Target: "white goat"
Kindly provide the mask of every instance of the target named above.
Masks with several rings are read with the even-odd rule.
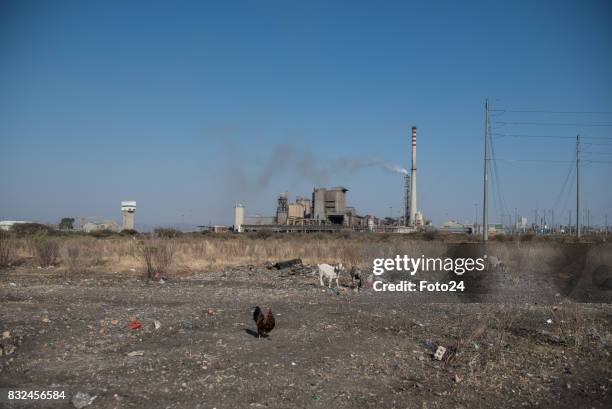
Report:
[[[320,285],[324,287],[324,282],[323,278],[328,279],[328,287],[331,288],[331,283],[335,278],[336,283],[336,287],[340,287],[339,286],[338,280],[340,272],[344,269],[342,264],[335,266],[327,264],[319,264],[317,265],[319,272]]]

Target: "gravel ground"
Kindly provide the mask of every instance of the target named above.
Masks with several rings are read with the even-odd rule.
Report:
[[[90,408],[146,407],[151,408],[451,408],[527,407],[612,408],[612,304],[577,303],[544,283],[540,302],[535,294],[528,303],[510,302],[469,303],[457,296],[440,297],[421,295],[378,293],[371,290],[354,291],[345,276],[338,291],[322,289],[308,267],[281,271],[260,266],[250,266],[170,278],[166,283],[147,282],[139,272],[110,273],[101,271],[67,279],[62,270],[21,266],[0,273],[0,325],[3,351],[0,361],[0,387],[42,390],[64,390],[70,398],[79,391],[95,397]],[[257,339],[251,315],[254,305],[273,308],[277,326],[268,338]],[[62,402],[0,403],[6,407],[74,407],[68,399]],[[441,361],[432,357],[439,345],[448,349]],[[136,317],[143,327],[129,330],[128,325]],[[487,301],[496,300],[489,292]]]

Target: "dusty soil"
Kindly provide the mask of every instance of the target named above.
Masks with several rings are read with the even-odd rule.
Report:
[[[145,281],[140,272],[111,273],[103,272],[67,278],[60,269],[39,269],[23,266],[0,272],[0,330],[10,332],[2,341],[4,352],[0,359],[0,386],[40,390],[55,388],[71,395],[79,391],[97,396],[90,408],[146,407],[151,408],[428,408],[529,407],[612,408],[612,304],[579,304],[561,296],[556,304],[537,304],[437,302],[420,297],[418,302],[408,294],[382,294],[371,291],[352,292],[345,277],[340,294],[319,287],[318,279],[307,273],[307,268],[294,273],[252,266],[171,278],[165,284]],[[267,339],[256,338],[251,313],[254,305],[273,308],[277,326]],[[69,401],[31,404],[22,407],[74,407]],[[438,345],[449,349],[441,362],[432,357]],[[139,330],[126,327],[134,316],[144,324]],[[142,351],[142,355],[128,356],[133,351]],[[19,407],[5,402],[0,406]],[[155,320],[162,326],[155,330]]]

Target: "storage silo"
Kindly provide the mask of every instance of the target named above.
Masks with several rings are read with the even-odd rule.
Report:
[[[236,203],[234,207],[234,231],[238,232],[242,232],[242,225],[244,224],[245,218],[245,209],[243,205],[239,203]]]

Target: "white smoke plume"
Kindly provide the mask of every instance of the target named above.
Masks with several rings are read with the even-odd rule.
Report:
[[[342,157],[344,158],[339,158],[333,161],[333,169],[340,171],[347,171],[352,172],[366,168],[375,167],[380,167],[383,169],[392,173],[403,175],[407,175],[408,171],[400,166],[380,157]]]

